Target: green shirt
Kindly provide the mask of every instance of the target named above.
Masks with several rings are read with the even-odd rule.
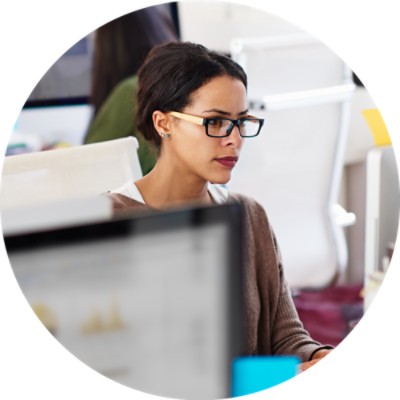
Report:
[[[139,143],[138,155],[142,170],[143,175],[147,174],[154,166],[156,159],[155,153],[149,144],[145,141],[140,133],[136,131],[136,121],[135,98],[137,87],[137,78],[135,76],[124,79],[116,86],[98,111],[89,128],[85,140],[85,144],[100,142],[130,136],[134,136],[138,139]]]

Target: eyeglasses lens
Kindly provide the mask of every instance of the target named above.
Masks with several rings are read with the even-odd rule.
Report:
[[[216,137],[223,137],[227,136],[231,133],[234,128],[234,124],[230,119],[215,119],[209,120],[207,128],[208,128],[208,135]],[[244,120],[239,120],[239,127],[240,133],[242,137],[249,137],[257,135],[260,128],[260,121],[256,119],[248,119]]]
[[[245,120],[241,122],[240,127],[240,132],[243,137],[251,137],[257,135],[259,131],[260,127],[260,121],[255,119],[253,120]]]

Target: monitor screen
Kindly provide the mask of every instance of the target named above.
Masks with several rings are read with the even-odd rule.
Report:
[[[13,155],[39,151],[56,146],[75,145],[82,144],[93,116],[93,107],[89,101],[92,70],[93,44],[93,33],[79,41],[61,56],[49,69],[36,86],[25,103],[17,119],[7,147],[6,155]]]
[[[65,348],[90,367],[107,377],[125,385],[144,392],[168,397],[191,399],[224,398],[231,396],[231,360],[242,353],[242,265],[241,208],[236,204],[184,209],[167,212],[146,214],[133,218],[4,237],[12,268],[23,293],[41,321]]]

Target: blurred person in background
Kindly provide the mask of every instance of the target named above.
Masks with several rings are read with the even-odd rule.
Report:
[[[178,34],[167,4],[145,8],[122,16],[102,26],[96,31],[90,101],[94,108],[94,115],[84,140],[85,144],[98,142],[130,136],[136,137],[139,142],[138,155],[143,174],[148,173],[155,165],[156,156],[149,145],[137,130],[135,118],[136,112],[136,95],[137,81],[136,74],[138,70],[151,48],[161,43],[178,41]]]

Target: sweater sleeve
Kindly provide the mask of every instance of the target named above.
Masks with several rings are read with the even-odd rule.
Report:
[[[251,199],[240,197],[245,210],[246,244],[246,266],[248,278],[248,286],[249,296],[253,298],[251,304],[259,304],[257,312],[257,325],[254,330],[257,336],[257,353],[275,355],[296,355],[303,361],[308,361],[317,350],[326,347],[311,338],[300,320],[292,298],[289,286],[285,278],[280,251],[276,238],[263,207]],[[254,293],[257,293],[258,301],[254,301]],[[254,315],[253,309],[248,311]]]
[[[289,286],[285,278],[282,264],[281,257],[275,237],[271,229],[274,240],[277,256],[277,264],[279,280],[277,286],[279,289],[276,311],[272,322],[273,326],[272,331],[272,350],[274,354],[283,354],[296,355],[300,358],[302,362],[309,361],[315,352],[323,348],[332,348],[332,346],[323,345],[311,338],[309,334],[305,329],[299,317],[293,301]]]

